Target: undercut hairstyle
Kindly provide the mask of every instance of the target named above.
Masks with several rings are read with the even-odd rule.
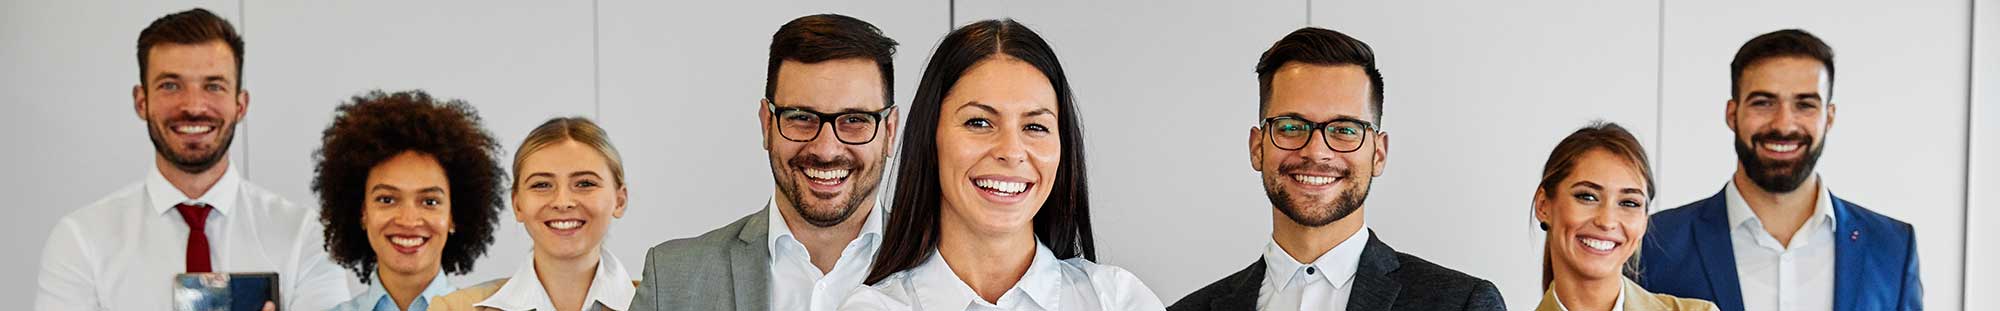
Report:
[[[325,248],[333,261],[355,272],[362,282],[368,283],[376,267],[376,258],[362,221],[366,200],[366,180],[374,167],[390,158],[406,152],[416,152],[434,157],[448,179],[451,223],[455,226],[444,243],[440,261],[444,272],[454,274],[470,273],[476,259],[484,255],[492,241],[498,216],[504,209],[502,195],[506,175],[498,161],[500,147],[490,133],[483,128],[476,110],[463,100],[437,100],[420,90],[392,93],[377,90],[357,96],[336,108],[333,122],[323,133],[322,146],[314,155],[316,163],[311,187],[320,205],[320,222],[324,226]]]
[[[155,20],[139,34],[136,45],[140,79],[141,84],[146,83],[146,74],[149,64],[148,56],[152,48],[160,44],[175,44],[190,45],[219,41],[226,44],[232,51],[236,67],[236,88],[240,89],[243,78],[244,42],[231,23],[205,9],[197,8],[160,17]]]
[[[1259,117],[1268,112],[1274,74],[1286,64],[1295,62],[1303,64],[1326,66],[1341,65],[1352,65],[1361,67],[1368,78],[1371,92],[1370,107],[1376,124],[1380,125],[1383,112],[1384,89],[1383,80],[1371,48],[1364,42],[1337,31],[1314,27],[1305,27],[1290,33],[1272,45],[1261,57],[1255,68],[1259,83]]]
[[[1580,157],[1591,151],[1601,150],[1621,159],[1629,166],[1638,171],[1643,179],[1646,199],[1650,203],[1656,194],[1654,179],[1646,152],[1634,135],[1618,124],[1601,121],[1595,121],[1577,130],[1558,143],[1545,163],[1539,188],[1544,195],[1543,199],[1556,199],[1561,182],[1573,174]],[[1626,263],[1623,273],[1628,279],[1637,280],[1640,276],[1638,272],[1640,252],[1635,252]],[[1553,278],[1552,258],[1545,245],[1543,263],[1543,289],[1547,289]],[[1544,222],[1541,227],[1546,233],[1550,226]]]
[[[1048,197],[1031,220],[1035,237],[1058,259],[1082,258],[1095,261],[1093,230],[1090,221],[1083,138],[1078,110],[1063,70],[1052,47],[1031,29],[1010,19],[978,21],[957,29],[942,39],[925,70],[908,115],[899,154],[894,193],[880,250],[863,283],[872,285],[895,273],[918,266],[939,246],[942,197],[936,133],[947,94],[970,68],[984,60],[1010,58],[1032,65],[1048,80],[1056,97],[1056,126],[1061,147],[1057,172]]]
[[[772,36],[769,52],[764,98],[771,99],[774,95],[780,67],[786,59],[808,64],[841,59],[867,59],[875,62],[881,77],[884,107],[894,106],[893,56],[897,42],[883,35],[879,29],[870,23],[848,16],[836,14],[819,14],[797,18],[781,26]]]
[[[579,117],[558,117],[549,120],[532,130],[517,149],[512,164],[517,179],[526,177],[520,175],[527,156],[546,148],[563,142],[574,141],[594,150],[604,157],[615,188],[626,186],[622,162],[622,158],[617,150],[610,142],[609,134],[590,119]],[[516,180],[513,190],[518,192],[520,180]]]
[[[1823,94],[1825,101],[1830,102],[1832,97],[1835,73],[1834,53],[1831,47],[1815,35],[1799,29],[1786,29],[1760,35],[1749,40],[1737,51],[1730,65],[1731,89],[1730,99],[1737,99],[1741,92],[1741,77],[1746,68],[1764,59],[1787,57],[1805,57],[1819,61],[1826,72],[1827,94]]]

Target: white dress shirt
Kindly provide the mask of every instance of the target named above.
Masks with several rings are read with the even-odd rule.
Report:
[[[1287,311],[1302,310],[1345,310],[1353,288],[1354,273],[1357,269],[1361,254],[1371,234],[1364,224],[1360,230],[1321,255],[1311,264],[1299,263],[1273,240],[1267,246],[1263,259],[1267,269],[1258,295],[1258,309]]]
[[[636,291],[629,273],[619,260],[610,251],[600,248],[598,265],[590,286],[586,291],[584,311],[610,310],[629,310],[631,300]],[[542,284],[534,266],[534,257],[531,252],[528,258],[506,283],[490,296],[474,306],[510,311],[533,310],[557,310]]]
[[[350,300],[334,307],[328,311],[404,311],[397,308],[392,296],[388,294],[380,276],[380,272],[378,269],[376,275],[366,291]],[[445,295],[458,289],[450,284],[441,268],[437,274],[418,296],[409,303],[408,311],[424,311],[429,310],[429,299]]]
[[[988,303],[955,274],[935,249],[926,261],[911,269],[894,273],[872,286],[856,288],[839,310],[1053,310],[1076,311],[1105,310],[1164,310],[1164,306],[1151,290],[1136,277],[1124,269],[1113,266],[1096,264],[1081,257],[1058,261],[1038,240],[1035,254],[1025,274],[994,303]]]
[[[770,305],[773,310],[798,310],[827,311],[834,310],[866,276],[878,249],[883,229],[883,212],[879,204],[868,207],[871,211],[863,221],[860,234],[846,245],[832,269],[824,274],[812,262],[811,255],[789,228],[773,198],[767,205],[769,221],[768,246],[772,256],[769,262],[770,280]]]
[[[117,191],[60,219],[51,231],[41,256],[35,310],[159,310],[173,302],[169,292],[175,275],[186,272],[187,239],[190,227],[173,206],[182,203],[199,203],[211,206],[205,225],[213,272],[275,272],[280,275],[281,307],[286,310],[324,310],[349,298],[347,277],[350,272],[331,262],[323,248],[323,232],[317,208],[296,205],[265,189],[243,181],[240,170],[223,165],[224,175],[200,198],[187,198],[155,168],[147,172],[145,180]]]
[[[1734,182],[1728,184],[1725,192],[1728,217],[1731,225],[1731,241],[1745,310],[1831,310],[1833,305],[1833,290],[1835,278],[1835,254],[1834,235],[1836,219],[1832,210],[1832,199],[1822,177],[1812,215],[1795,233],[1788,247],[1780,244],[1765,228],[1743,198]]]

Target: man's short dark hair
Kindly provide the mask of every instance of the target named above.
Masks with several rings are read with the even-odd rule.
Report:
[[[225,43],[232,50],[236,66],[236,85],[239,90],[242,83],[242,71],[244,55],[244,41],[229,22],[204,9],[196,8],[190,10],[174,13],[155,20],[141,32],[137,40],[137,57],[139,68],[140,82],[144,84],[149,63],[148,56],[152,47],[162,43],[190,45],[218,41]]]
[[[1799,29],[1785,29],[1764,34],[1749,40],[1739,49],[1730,65],[1731,89],[1730,98],[1735,99],[1741,94],[1741,78],[1745,69],[1756,62],[1770,58],[1791,57],[1806,57],[1814,59],[1821,63],[1826,72],[1828,89],[1824,95],[1825,100],[1831,101],[1835,68],[1832,48],[1816,36]]]
[[[811,64],[830,60],[856,58],[873,60],[878,66],[882,80],[884,105],[893,105],[893,56],[897,42],[883,35],[879,29],[870,23],[852,17],[836,14],[819,14],[797,18],[783,25],[772,36],[764,97],[768,99],[774,97],[777,75],[783,61],[788,60]]]
[[[1375,122],[1380,123],[1383,107],[1383,79],[1377,68],[1372,50],[1366,43],[1336,31],[1314,27],[1306,27],[1294,31],[1275,43],[1262,55],[1255,69],[1258,75],[1260,102],[1259,108],[1260,115],[1266,111],[1271,94],[1271,86],[1274,73],[1284,65],[1293,62],[1316,65],[1354,65],[1362,67],[1369,80],[1372,93],[1371,108]]]

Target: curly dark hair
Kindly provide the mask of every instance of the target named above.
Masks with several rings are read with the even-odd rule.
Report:
[[[356,97],[336,108],[333,122],[323,133],[322,146],[315,154],[314,179],[311,186],[321,207],[320,222],[324,225],[325,249],[335,262],[355,272],[363,283],[368,283],[376,267],[376,258],[362,223],[367,175],[375,165],[403,152],[414,151],[433,156],[444,170],[450,190],[451,219],[455,229],[446,239],[441,260],[443,272],[454,274],[470,273],[476,259],[484,255],[492,241],[498,216],[504,209],[503,196],[507,179],[498,159],[501,146],[483,127],[475,108],[460,100],[436,100],[421,90],[387,93],[377,90]]]

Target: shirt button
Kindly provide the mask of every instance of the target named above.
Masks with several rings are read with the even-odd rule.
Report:
[[[1306,268],[1306,272],[1308,275],[1312,275],[1316,273],[1316,268],[1314,267],[1308,267]]]

